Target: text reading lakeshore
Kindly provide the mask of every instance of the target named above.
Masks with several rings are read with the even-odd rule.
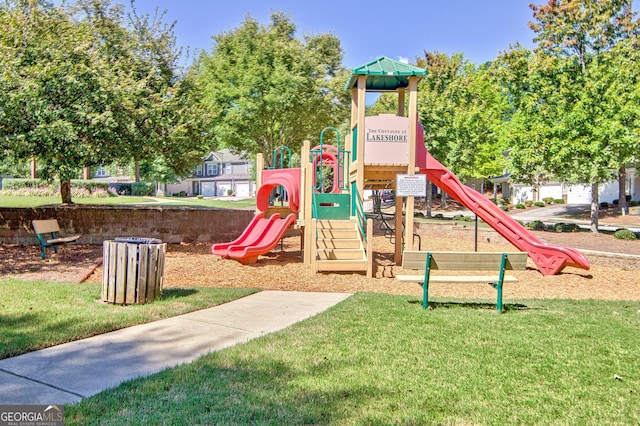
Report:
[[[373,129],[372,129],[367,131],[366,138],[367,142],[399,142],[406,143],[408,135],[407,135],[406,131],[400,130]]]

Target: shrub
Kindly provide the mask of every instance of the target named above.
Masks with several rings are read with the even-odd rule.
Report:
[[[87,188],[79,187],[72,187],[71,190],[71,196],[74,198],[91,198],[91,193]]]
[[[227,196],[231,196],[233,193],[234,192],[230,189],[229,189],[226,191],[227,195]]]
[[[444,215],[441,213],[439,213],[433,216],[436,219],[444,219]]]
[[[501,205],[500,208],[504,211],[509,211],[509,206],[507,205]]]
[[[71,187],[76,188],[85,189],[91,193],[97,189],[107,190],[109,186],[108,182],[104,182],[88,180],[73,179],[71,182]]]
[[[555,204],[564,204],[564,200],[560,198],[561,199],[554,199],[553,202]]]
[[[454,215],[453,220],[458,221],[463,221],[467,222],[472,220],[471,216],[467,216],[459,214],[455,216]]]
[[[198,199],[202,199],[205,197],[201,194],[198,194],[197,197]]]
[[[555,232],[577,232],[581,229],[580,228],[577,224],[569,223],[558,223],[550,226],[551,230]]]
[[[538,231],[542,231],[546,230],[546,226],[542,221],[538,220],[531,222],[526,226],[530,229],[536,230]]]
[[[504,204],[506,205],[510,204],[510,198],[506,197],[505,197],[501,199],[502,203],[500,204]]]
[[[518,209],[526,209],[526,205],[523,203],[519,203],[514,206]]]
[[[614,233],[614,237],[618,239],[625,240],[637,240],[637,238],[636,234],[632,231],[628,229],[623,228],[618,230]]]
[[[574,223],[570,223],[568,224],[564,224],[564,232],[580,232],[581,229],[580,226]]]
[[[629,206],[632,207],[640,206],[640,201],[633,200],[629,202]]]
[[[27,188],[50,188],[54,190],[56,185],[52,184],[54,183],[38,179],[9,178],[5,178],[2,182],[3,182],[3,189],[8,190],[19,190]]]
[[[602,202],[599,204],[600,208],[605,209],[607,209],[609,207],[609,203],[607,202]]]
[[[3,189],[2,192],[3,195],[12,196],[38,197],[57,196],[55,188],[47,186],[43,187],[32,188],[26,187],[16,189]]]
[[[112,183],[113,187],[112,189],[119,195],[131,195],[132,193],[132,184],[130,183]]]
[[[152,183],[140,182],[136,182],[131,184],[131,195],[140,196],[150,196],[155,195],[155,185]]]
[[[613,205],[615,206],[619,205],[619,199],[614,199],[612,202]]]
[[[534,204],[533,200],[525,200],[525,203],[524,203],[527,208],[532,207]]]
[[[553,200],[554,200],[553,197],[545,197],[544,199],[543,197],[543,202],[547,204],[552,204]]]
[[[539,207],[544,207],[546,205],[545,202],[539,201],[534,203],[534,206]]]

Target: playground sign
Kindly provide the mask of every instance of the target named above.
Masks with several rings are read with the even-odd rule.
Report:
[[[426,175],[422,174],[416,174],[410,175],[404,174],[402,175],[397,175],[396,182],[396,196],[407,197],[426,197]]]
[[[383,114],[365,118],[365,147],[364,158],[365,164],[394,164],[407,165],[409,157],[409,131],[410,125],[409,118],[388,114]]]

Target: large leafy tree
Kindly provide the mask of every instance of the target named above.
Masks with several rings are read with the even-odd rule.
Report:
[[[37,0],[7,0],[0,10],[0,103],[0,147],[6,155],[19,159],[38,158],[43,178],[60,178],[61,195],[63,203],[71,203],[70,179],[76,176],[82,167],[93,166],[131,158],[138,161],[160,155],[170,158],[183,169],[189,160],[193,161],[203,127],[192,109],[184,107],[192,95],[188,88],[196,86],[179,83],[174,69],[170,28],[159,31],[157,26],[142,18],[126,23],[123,7],[108,0],[82,0],[57,6]]]
[[[0,135],[4,152],[18,159],[36,157],[43,161],[44,176],[60,176],[63,202],[71,202],[69,180],[76,175],[80,167],[105,154],[105,150],[98,140],[114,140],[110,135],[118,125],[110,111],[110,104],[119,97],[108,91],[104,79],[108,74],[108,63],[99,56],[89,27],[73,21],[63,9],[32,0],[10,1],[0,10],[0,101],[2,112],[0,119]]]
[[[422,80],[418,106],[421,121],[425,129],[426,143],[430,153],[462,178],[480,178],[501,173],[504,167],[503,146],[499,137],[499,130],[508,111],[508,104],[498,87],[487,71],[487,66],[476,66],[464,60],[461,54],[450,56],[436,52],[425,52],[425,58],[418,60],[418,65],[427,69],[429,74]]]
[[[528,70],[522,73],[524,56],[513,52],[502,57],[514,72],[524,78],[519,88],[523,92],[511,98],[516,101],[517,110],[510,124],[513,170],[524,180],[546,172],[568,182],[590,182],[592,186],[591,227],[595,233],[598,229],[598,185],[615,177],[617,171],[630,161],[637,148],[631,136],[635,131],[627,126],[637,125],[636,113],[637,109],[624,93],[624,83],[638,73],[632,67],[620,68],[629,61],[616,62],[632,52],[638,31],[638,24],[631,9],[631,2],[623,0],[550,0],[546,5],[531,6],[536,20],[529,25],[537,34],[535,40],[538,44],[534,55],[528,58]],[[621,114],[621,101],[625,112]]]
[[[172,176],[160,181],[172,181],[187,174],[201,158],[207,147],[204,131],[210,119],[201,102],[202,93],[191,73],[183,74],[179,63],[182,51],[176,48],[176,42],[173,30],[174,24],[164,23],[164,13],[157,12],[153,15],[139,15],[132,2],[133,11],[126,22],[123,14],[113,16],[106,20],[103,14],[97,17],[105,22],[104,39],[114,36],[123,30],[130,32],[130,38],[133,42],[120,57],[121,67],[127,70],[131,83],[128,87],[128,102],[123,108],[126,118],[128,143],[120,161],[134,160],[136,181],[140,180],[140,163],[144,163],[142,168],[147,179],[153,176],[155,182],[160,175]],[[153,164],[162,164],[159,170],[154,170]],[[118,40],[111,44],[118,47]]]
[[[340,125],[347,118],[349,104],[343,89],[336,92],[336,76],[344,84],[344,71],[342,65],[342,51],[339,40],[330,34],[307,36],[302,39],[296,38],[296,25],[283,13],[272,13],[270,25],[264,26],[251,17],[247,18],[241,26],[231,31],[214,36],[213,52],[202,54],[197,65],[200,81],[204,88],[204,102],[215,117],[211,131],[217,145],[254,153],[263,153],[268,162],[276,146],[289,146],[295,153],[305,138],[317,138],[323,127]]]

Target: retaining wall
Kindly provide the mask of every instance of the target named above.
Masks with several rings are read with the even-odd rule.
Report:
[[[116,237],[143,237],[160,238],[164,243],[219,242],[231,241],[240,235],[254,215],[254,210],[239,210],[160,206],[97,206],[77,205],[30,208],[0,208],[0,244],[38,245],[38,241],[31,224],[31,220],[57,218],[63,235],[82,235],[78,242],[82,244],[98,244]]]

